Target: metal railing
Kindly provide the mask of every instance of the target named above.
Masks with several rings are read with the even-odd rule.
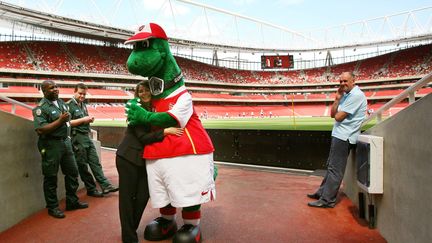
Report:
[[[395,97],[380,108],[366,119],[365,120],[362,125],[363,126],[370,122],[372,120],[376,118],[378,122],[382,122],[382,114],[389,109],[406,98],[407,96],[409,100],[409,104],[411,104],[415,102],[415,92],[421,88],[425,86],[430,82],[432,81],[432,73],[429,73],[429,74],[425,76],[405,90],[397,96]]]
[[[17,106],[21,106],[25,108],[26,109],[32,110],[34,108],[31,106],[26,104],[15,100],[5,96],[0,95],[0,100],[2,100],[12,104],[12,108],[10,113],[16,115],[16,108]],[[96,140],[98,135],[96,130],[91,129],[91,136],[90,134],[91,139]]]
[[[2,100],[12,104],[11,112],[9,113],[16,114],[16,108],[17,106],[21,106],[27,109],[33,110],[32,109],[34,108],[26,104],[15,100],[7,97],[5,96],[0,96],[0,100]]]

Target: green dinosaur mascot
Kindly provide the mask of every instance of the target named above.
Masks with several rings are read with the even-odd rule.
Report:
[[[201,216],[200,211],[200,205],[215,199],[215,191],[213,155],[214,147],[208,135],[204,129],[193,107],[191,95],[187,92],[181,71],[170,51],[167,34],[159,25],[152,23],[140,27],[136,33],[125,42],[133,44],[133,50],[127,61],[128,70],[133,74],[149,77],[150,90],[152,94],[152,105],[153,111],[148,111],[139,106],[137,100],[130,100],[126,106],[127,117],[130,124],[148,124],[157,129],[161,129],[172,126],[184,127],[184,132],[182,136],[167,135],[163,141],[145,146],[143,157],[146,159],[146,163],[151,201],[152,207],[160,209],[161,216],[152,221],[146,227],[144,234],[145,239],[153,241],[164,240],[174,235],[173,242],[183,243],[190,242],[201,242],[202,236],[199,224]],[[177,208],[182,208],[182,216],[184,224],[178,231],[175,218]]]

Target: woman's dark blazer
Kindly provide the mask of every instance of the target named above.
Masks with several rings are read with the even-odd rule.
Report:
[[[149,126],[140,125],[134,126],[129,125],[126,130],[125,135],[122,141],[117,149],[116,155],[121,157],[136,165],[141,166],[145,165],[145,160],[142,158],[144,146],[152,143],[162,141],[164,137],[163,130],[152,132]]]

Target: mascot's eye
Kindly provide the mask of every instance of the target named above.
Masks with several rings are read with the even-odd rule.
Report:
[[[149,40],[142,40],[144,41],[135,42],[134,46],[133,47],[134,50],[143,49],[145,49],[149,47],[150,45]]]

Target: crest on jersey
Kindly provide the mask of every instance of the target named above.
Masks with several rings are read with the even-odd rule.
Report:
[[[155,96],[162,94],[164,90],[164,81],[162,79],[155,77],[151,77],[149,80],[149,86],[151,94]]]

